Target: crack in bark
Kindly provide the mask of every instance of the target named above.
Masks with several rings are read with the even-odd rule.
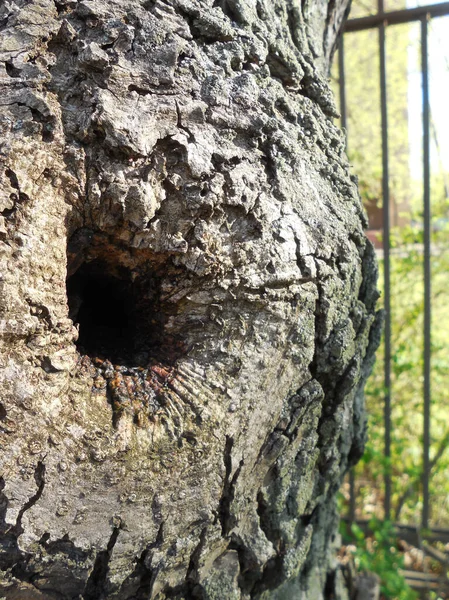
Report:
[[[257,598],[261,589],[265,589],[261,584],[266,566],[272,563],[276,558],[268,561],[262,568],[255,554],[249,546],[244,542],[240,536],[234,535],[228,549],[237,551],[240,573],[238,577],[238,585],[240,590],[245,597]]]
[[[6,495],[3,491],[6,485],[5,479],[2,477],[0,477],[0,532],[3,533],[6,531],[6,515],[9,501]]]
[[[18,514],[17,518],[16,523],[11,530],[18,537],[24,531],[22,525],[22,520],[25,513],[37,503],[41,496],[43,492],[45,485],[45,473],[46,469],[45,464],[41,461],[39,461],[35,469],[34,478],[38,488],[35,494],[29,498]]]
[[[113,530],[109,541],[105,550],[99,552],[96,557],[93,569],[87,581],[83,595],[83,600],[102,600],[107,598],[107,578],[109,567],[109,563],[113,549],[117,541],[120,530],[120,526],[116,526]]]
[[[153,93],[151,90],[146,89],[134,84],[130,84],[128,87],[128,91],[132,92],[133,90],[141,96],[145,96],[149,95]]]
[[[296,6],[287,6],[286,12],[287,14],[287,23],[290,34],[291,39],[297,50],[302,51],[300,40],[298,37],[298,31],[302,15],[300,9]]]
[[[202,552],[205,546],[207,530],[205,526],[200,533],[200,539],[198,544],[193,551],[190,558],[189,565],[186,577],[187,590],[186,599],[191,597],[192,599],[199,600],[207,600],[202,587],[199,583],[199,560]]]
[[[235,523],[235,518],[231,513],[230,508],[235,495],[235,487],[244,462],[241,458],[239,465],[231,479],[232,467],[232,450],[234,443],[234,439],[230,436],[226,436],[226,442],[224,452],[225,477],[222,494],[219,504],[218,514],[222,529],[223,538],[229,534]]]
[[[257,495],[257,512],[259,519],[259,524],[261,529],[269,541],[271,541],[275,549],[279,550],[281,539],[282,537],[279,529],[275,528],[273,522],[272,518],[270,518],[269,509],[269,504],[266,500],[262,491],[259,491]]]
[[[207,526],[202,529],[200,534],[200,538],[198,543],[193,550],[190,556],[189,565],[186,574],[184,583],[181,584],[174,587],[166,586],[163,591],[165,598],[171,598],[181,600],[207,600],[203,587],[199,584],[199,560],[206,543]]]
[[[45,464],[39,460],[34,472],[34,478],[38,489],[23,506],[18,514],[15,525],[11,526],[6,522],[6,515],[9,503],[8,497],[3,492],[6,484],[4,479],[0,477],[0,531],[1,535],[0,544],[0,570],[12,569],[13,576],[22,581],[28,581],[30,578],[26,570],[30,555],[20,550],[18,544],[18,538],[23,532],[22,521],[24,514],[36,504],[42,495],[45,485]]]
[[[5,219],[9,219],[16,216],[17,211],[19,207],[29,201],[29,196],[25,193],[21,191],[19,182],[16,173],[12,169],[6,168],[4,173],[10,182],[11,188],[17,191],[17,193],[11,193],[9,197],[13,204],[12,208],[7,208],[3,209],[0,213]]]
[[[153,587],[158,571],[157,567],[153,568],[152,563],[153,554],[152,550],[160,548],[164,541],[164,537],[163,533],[164,521],[159,526],[155,541],[148,545],[136,560],[136,565],[133,572],[124,580],[120,587],[120,592],[121,596],[135,600],[146,600],[152,597]]]

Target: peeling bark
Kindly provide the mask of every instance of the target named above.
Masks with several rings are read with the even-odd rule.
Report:
[[[362,231],[367,222],[344,151],[344,137],[332,121],[337,114],[326,76],[337,36],[347,11],[347,1],[189,0],[17,0],[0,5],[0,312],[0,469],[0,595],[9,599],[263,599],[343,597],[333,556],[338,520],[334,498],[345,472],[361,455],[366,434],[363,388],[379,340],[380,319],[376,312],[376,268],[373,250]]]

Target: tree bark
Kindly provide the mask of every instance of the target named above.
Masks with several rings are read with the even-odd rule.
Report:
[[[1,387],[0,596],[10,599],[303,599],[342,597],[333,554],[338,523],[335,497],[345,472],[360,457],[366,433],[363,388],[379,337],[374,249],[364,236],[365,216],[344,151],[344,137],[333,122],[337,112],[325,77],[348,0],[81,0],[14,0],[0,5],[1,249]]]

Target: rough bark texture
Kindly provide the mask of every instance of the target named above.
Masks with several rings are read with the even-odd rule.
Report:
[[[364,236],[365,217],[344,152],[344,137],[333,122],[336,112],[326,78],[330,55],[346,9],[347,0],[13,0],[0,3],[0,128],[1,372],[0,597],[26,599],[314,599],[339,597],[341,586],[332,555],[338,522],[334,498],[345,470],[359,458],[366,434],[362,390],[378,338],[373,249]]]

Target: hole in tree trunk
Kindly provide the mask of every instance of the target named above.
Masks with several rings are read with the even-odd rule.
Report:
[[[88,369],[93,378],[92,392],[105,393],[113,412],[113,423],[116,427],[124,415],[132,415],[135,427],[142,427],[166,403],[165,386],[177,361],[187,350],[183,331],[184,321],[177,323],[181,308],[175,293],[183,282],[184,271],[173,264],[169,256],[128,247],[119,240],[109,235],[81,227],[68,239],[67,254],[67,278],[66,282],[69,316],[78,329],[77,349],[81,356],[79,369]]]
[[[75,231],[68,241],[67,254],[67,278],[66,282],[69,311],[69,316],[80,332],[76,344],[80,354],[89,357],[97,365],[105,361],[126,369],[137,367],[148,367],[155,364],[172,365],[185,351],[182,333],[173,331],[173,320],[177,319],[178,303],[163,300],[162,287],[175,289],[182,273],[164,256],[128,248],[108,235],[85,228]]]
[[[122,268],[119,276],[110,272],[110,268],[104,261],[96,260],[89,263],[84,263],[67,281],[67,287],[69,306],[69,316],[79,327],[79,336],[77,344],[79,351],[92,357],[101,357],[120,362],[131,360],[138,349],[138,343],[137,334],[140,321],[145,321],[144,315],[140,315],[138,310],[135,285],[131,282],[131,272]]]

